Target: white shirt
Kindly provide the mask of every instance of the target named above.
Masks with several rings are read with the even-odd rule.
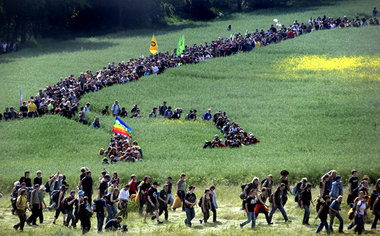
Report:
[[[128,200],[130,196],[129,191],[128,189],[127,191],[123,189],[120,191],[119,198],[119,199],[126,200]]]
[[[359,206],[359,214],[364,216],[364,212],[367,206],[367,202],[365,201],[358,201],[357,205]]]

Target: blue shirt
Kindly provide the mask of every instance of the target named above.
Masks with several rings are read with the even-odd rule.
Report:
[[[338,202],[338,200],[334,200],[334,202],[333,200],[330,206],[330,208],[338,211],[340,208],[341,203]]]
[[[210,113],[206,113],[203,115],[203,119],[208,121],[209,120],[210,120],[212,116]]]
[[[337,198],[340,194],[341,196],[341,194],[343,190],[343,185],[341,181],[336,181],[332,183],[332,184],[331,190],[329,196],[335,198]]]

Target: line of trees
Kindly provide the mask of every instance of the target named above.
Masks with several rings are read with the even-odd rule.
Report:
[[[77,32],[102,32],[106,31],[128,29],[140,27],[155,27],[165,25],[169,19],[199,19],[203,20],[213,18],[217,16],[222,12],[230,12],[256,9],[261,8],[290,6],[296,2],[304,2],[308,0],[0,0],[0,39],[9,41],[18,40],[24,43],[28,38],[51,37],[59,37],[70,35]]]

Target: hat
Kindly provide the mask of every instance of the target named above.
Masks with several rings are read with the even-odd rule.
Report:
[[[154,109],[152,110],[158,109],[158,107],[156,106],[152,108]]]
[[[43,185],[42,184],[39,188],[39,190],[45,191],[46,189],[47,188]]]
[[[336,179],[341,178],[341,177],[342,176],[338,175],[337,174]]]
[[[83,190],[79,190],[78,193],[78,195],[84,195],[84,191]]]

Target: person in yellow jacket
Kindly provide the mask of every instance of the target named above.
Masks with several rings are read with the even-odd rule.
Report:
[[[19,197],[17,198],[16,203],[17,210],[16,211],[20,221],[19,223],[13,226],[13,227],[15,230],[20,229],[22,232],[26,221],[26,215],[25,211],[27,207],[27,201],[26,194],[27,196],[27,191],[26,189],[22,189]]]
[[[37,116],[36,115],[37,108],[36,104],[35,104],[33,99],[31,99],[30,102],[27,107],[28,111],[28,116],[29,118]]]

